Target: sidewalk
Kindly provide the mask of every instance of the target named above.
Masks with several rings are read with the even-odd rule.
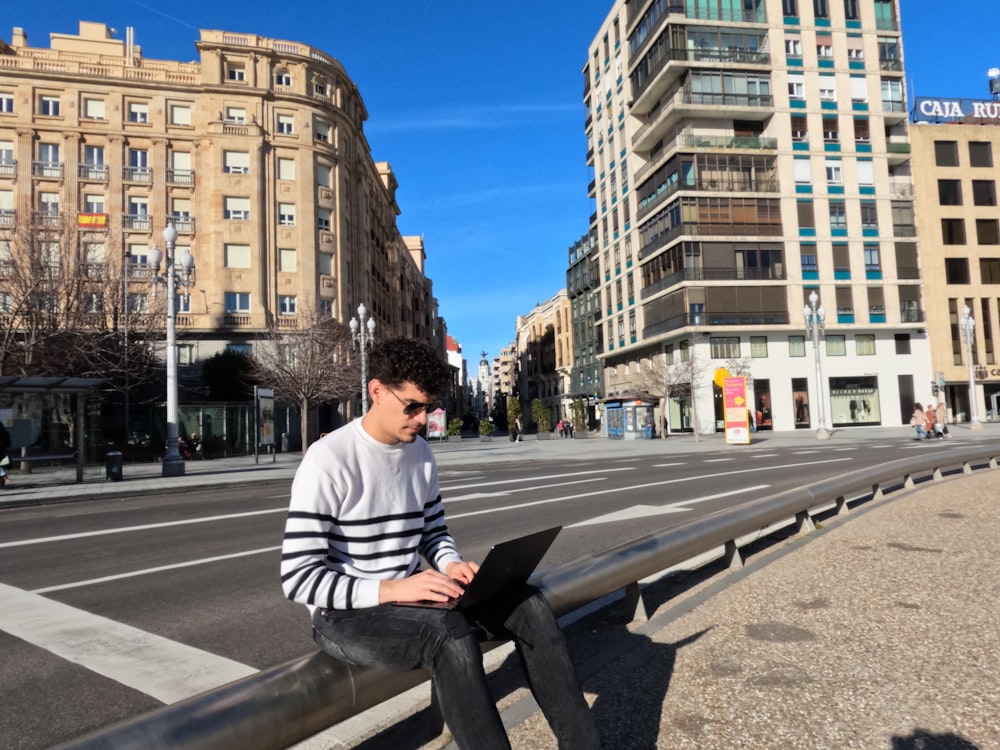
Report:
[[[649,584],[645,596],[651,619],[641,626],[610,632],[579,669],[607,748],[727,750],[731,748],[937,750],[1000,749],[1000,693],[996,690],[1000,643],[996,602],[1000,600],[1000,522],[996,472],[983,471],[905,490],[826,522],[813,533],[781,543],[752,557],[742,571],[710,579],[674,598],[661,584]],[[676,453],[818,447],[839,448],[890,441],[908,442],[912,436],[906,427],[840,430],[828,441],[816,441],[814,432],[757,433],[751,446],[727,446],[720,435],[627,441],[598,438],[510,442],[505,438],[433,444],[444,472],[469,463],[522,461],[541,458],[583,462],[598,455],[628,458]],[[71,469],[12,477],[17,484],[0,494],[0,506],[260,482],[290,482],[299,456],[281,454],[273,464],[270,456],[189,462],[184,478],[160,478],[160,465],[126,465],[122,482],[92,478],[78,486]],[[515,750],[556,748],[555,740],[524,689],[503,704]],[[954,425],[955,441],[997,441],[1000,425],[988,423],[981,432]],[[444,748],[447,738],[438,738],[424,747]],[[936,443],[913,444],[915,450],[935,450]]]

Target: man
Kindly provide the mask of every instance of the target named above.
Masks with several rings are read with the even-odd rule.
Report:
[[[429,445],[418,435],[452,379],[449,369],[425,343],[394,338],[374,347],[369,354],[368,413],[311,445],[295,475],[283,545],[281,575],[286,596],[310,608],[316,642],[326,653],[347,662],[390,670],[409,670],[423,665],[431,672],[445,719],[458,746],[466,750],[509,748],[507,737],[487,684],[478,641],[506,636],[514,639],[531,687],[562,748],[600,748],[596,726],[583,697],[561,633],[543,596],[530,586],[466,612],[395,605],[429,600],[443,602],[458,596],[479,568],[461,557],[445,523],[436,465]],[[420,569],[420,556],[431,568]]]

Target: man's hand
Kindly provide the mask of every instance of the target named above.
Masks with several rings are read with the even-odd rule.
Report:
[[[462,595],[463,587],[450,576],[435,570],[426,570],[403,579],[381,580],[379,588],[379,603],[429,601],[444,602]],[[448,566],[449,572],[457,566],[468,566],[468,563],[454,563]]]
[[[463,561],[450,563],[445,567],[445,572],[448,577],[460,583],[464,586],[468,585],[479,570],[478,564],[474,562]]]

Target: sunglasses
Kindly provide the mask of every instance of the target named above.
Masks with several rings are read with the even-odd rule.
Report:
[[[435,410],[441,406],[441,402],[437,401],[427,402],[427,403],[409,400],[404,400],[388,387],[385,388],[403,405],[403,413],[407,416],[413,416],[418,414],[422,411],[431,412]]]

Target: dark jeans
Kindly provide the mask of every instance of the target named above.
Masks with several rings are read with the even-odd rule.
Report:
[[[323,651],[342,661],[396,672],[424,666],[431,672],[443,715],[457,745],[465,750],[510,749],[509,742],[488,686],[479,641],[513,638],[529,685],[563,750],[578,750],[601,747],[595,723],[583,696],[562,634],[546,601],[536,589],[527,587],[513,595],[463,612],[389,605],[356,610],[317,610],[313,618],[315,640]]]

